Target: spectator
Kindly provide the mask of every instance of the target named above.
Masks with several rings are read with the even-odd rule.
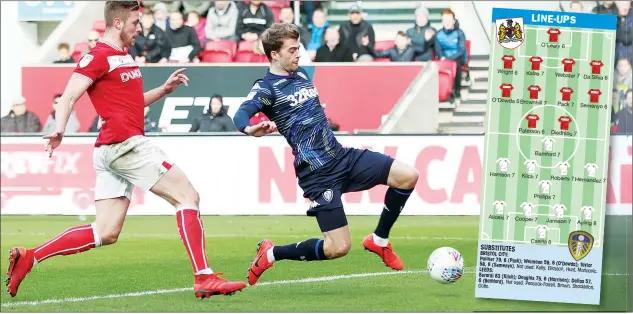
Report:
[[[417,53],[415,59],[417,61],[428,61],[432,59],[433,53],[436,30],[431,26],[428,18],[429,14],[428,10],[424,7],[420,7],[416,9],[415,14],[416,21],[414,27],[413,27],[406,31],[408,36],[411,40],[411,44]]]
[[[197,1],[188,0],[184,1],[174,1],[174,6],[178,5],[179,8],[182,7],[182,13],[189,18],[189,14],[193,12],[198,12],[198,14],[203,16],[207,14],[210,7],[211,7],[212,1]]]
[[[582,13],[584,12],[584,8],[583,4],[579,1],[571,1],[570,4],[570,8],[569,12],[575,12]]]
[[[21,95],[12,102],[12,110],[4,117],[0,119],[0,133],[24,133],[28,132],[37,133],[41,132],[42,126],[40,119],[34,113],[27,110],[26,105],[26,100]]]
[[[616,115],[617,127],[616,134],[624,134],[631,135],[633,132],[633,103],[632,105],[633,89],[628,89],[625,95],[625,107],[620,110]]]
[[[611,121],[611,125],[615,125],[617,121],[616,115],[619,111],[621,108],[621,99],[622,93],[618,90],[614,88],[612,91],[612,100]]]
[[[200,44],[201,45],[207,41],[206,35],[205,34],[205,30],[206,22],[202,21],[201,20],[201,16],[198,12],[194,11],[188,13],[186,25],[192,27],[196,33]]]
[[[160,2],[157,2],[153,7],[151,11],[152,11],[154,16],[155,24],[158,27],[163,31],[166,31],[169,27],[170,25],[168,16],[170,12],[169,12],[167,7],[164,3]]]
[[[602,3],[592,9],[592,12],[598,14],[607,14],[618,15],[618,11],[617,7],[614,2],[615,1],[601,1]]]
[[[280,12],[280,23],[291,24],[297,26],[301,34],[305,33],[304,29],[301,26],[294,24],[294,11],[289,7],[283,7]],[[314,57],[315,57],[316,53],[309,53],[305,48],[304,44],[302,42],[302,38],[300,34],[299,42],[300,48],[300,59],[299,64],[303,66],[304,65],[310,64]]]
[[[462,66],[465,62],[466,51],[465,44],[465,35],[456,23],[454,12],[449,9],[445,9],[442,13],[442,20],[443,28],[437,32],[435,39],[434,49],[438,58],[443,61],[447,59],[456,61],[457,64],[456,71],[451,98],[451,103],[456,104],[460,103],[461,95]]]
[[[616,63],[616,67],[614,81],[614,87],[619,90],[623,92],[633,88],[633,73],[632,69],[631,64],[628,58],[624,57],[620,57]]]
[[[49,134],[55,132],[56,126],[55,114],[59,100],[63,94],[54,95],[52,107],[53,109],[46,122],[43,128],[42,132],[45,134]],[[77,118],[75,110],[72,110],[66,127],[64,133],[76,133],[79,131],[80,125],[78,118]]]
[[[340,34],[335,26],[331,26],[326,29],[325,34],[325,43],[317,50],[314,62],[352,62],[354,61],[351,50],[349,45],[345,45],[340,42]]]
[[[227,111],[224,107],[223,100],[221,95],[214,95],[210,100],[210,102],[206,112],[194,119],[190,132],[232,132],[237,130],[231,118],[227,115]]]
[[[325,12],[321,9],[315,9],[312,18],[312,23],[306,28],[302,28],[301,39],[302,43],[306,49],[314,60],[318,49],[322,47],[325,41],[325,37],[326,29],[329,29],[330,24],[326,19]],[[336,41],[338,42],[338,38]]]
[[[165,16],[167,16],[167,14],[172,12],[179,11],[180,9],[181,4],[177,1],[164,0],[162,1],[141,1],[141,3],[145,9],[150,9],[150,7],[152,11],[156,11],[155,9],[157,4],[159,4],[165,8]]]
[[[130,55],[135,58],[137,63],[167,63],[171,53],[171,45],[166,35],[154,22],[154,16],[151,11],[147,10],[141,17],[140,23],[142,27],[142,31],[137,37],[134,44],[130,49]]]
[[[382,51],[377,51],[372,47],[369,48],[372,57],[377,58],[388,58],[394,62],[410,62],[414,61],[415,56],[416,52],[410,44],[411,40],[404,31],[399,31],[396,36],[395,43],[395,47]],[[362,40],[362,45],[367,46],[369,43],[368,37],[364,37]]]
[[[354,4],[348,9],[349,21],[341,25],[339,30],[341,42],[346,45],[350,45],[355,61],[370,61],[373,59],[370,54],[369,49],[371,47],[373,48],[375,44],[375,34],[372,25],[362,19],[362,10],[358,5]],[[370,43],[366,46],[361,45],[361,41],[364,36],[367,36]]]
[[[633,64],[633,33],[631,30],[633,27],[633,10],[630,10],[631,5],[631,1],[616,1],[618,13],[618,17],[616,35],[616,52],[615,56],[616,60],[622,57],[627,57],[629,63]]]
[[[166,31],[166,35],[172,47],[169,59],[175,61],[182,63],[194,62],[198,61],[197,55],[202,49],[195,30],[189,26],[183,24],[183,17],[181,12],[174,12],[170,14],[170,28]]]
[[[207,39],[215,41],[224,39],[239,40],[235,33],[236,31],[238,16],[239,11],[234,1],[215,1],[214,7],[209,10],[206,23],[205,31]]]
[[[88,50],[86,50],[82,51],[82,56],[89,52],[91,50],[95,47],[100,37],[100,35],[97,31],[93,30],[91,30],[89,31],[87,39],[89,46]]]
[[[151,119],[148,115],[149,111],[150,113],[150,108],[151,107],[148,106],[144,107],[144,131],[147,132],[161,132],[161,130],[158,126],[156,122]]]
[[[55,64],[68,64],[75,63],[70,52],[70,47],[68,43],[64,42],[63,42],[58,45],[57,49],[58,53],[58,59],[53,62]]]
[[[242,10],[238,16],[236,31],[236,35],[242,40],[250,41],[254,41],[268,28],[273,24],[274,20],[273,12],[261,1],[251,1],[249,5]]]

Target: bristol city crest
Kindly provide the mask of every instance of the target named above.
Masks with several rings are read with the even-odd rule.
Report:
[[[497,42],[503,47],[507,49],[515,49],[519,47],[525,40],[525,32],[523,18],[508,18],[504,19],[496,19],[496,34]]]

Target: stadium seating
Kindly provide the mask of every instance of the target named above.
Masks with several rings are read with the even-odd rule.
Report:
[[[393,40],[385,40],[383,41],[376,41],[374,47],[377,51],[381,51],[389,49],[395,47],[395,41]]]
[[[202,62],[215,63],[228,63],[233,62],[233,55],[231,50],[227,49],[221,50],[223,49],[220,49],[216,50],[205,50],[203,55]]]
[[[75,44],[72,54],[72,58],[75,62],[79,62],[82,56],[84,51],[89,50],[90,48],[89,44],[86,42],[79,42]]]
[[[105,20],[97,20],[93,22],[93,24],[92,29],[96,31],[102,36],[105,31],[106,27],[106,23]]]
[[[462,68],[464,72],[468,72],[469,67],[468,66],[471,56],[471,42],[470,40],[466,40],[465,44],[466,52],[467,57],[466,62],[462,67]]]
[[[231,40],[221,40],[217,41],[208,41],[205,45],[204,50],[210,50],[208,51],[215,50],[230,50],[232,56],[236,54],[237,48],[237,44],[235,41]]]
[[[372,61],[375,62],[391,62],[390,58],[376,58]]]

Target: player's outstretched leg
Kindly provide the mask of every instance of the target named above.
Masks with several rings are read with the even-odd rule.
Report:
[[[91,224],[72,227],[46,242],[34,248],[27,249],[22,247],[12,248],[9,253],[9,266],[6,281],[7,291],[12,297],[16,296],[21,283],[34,266],[51,257],[62,255],[71,255],[87,251],[94,248],[115,243],[122,228],[129,203],[129,199],[125,197],[106,199],[96,201],[96,222]]]
[[[390,231],[398,218],[405,204],[416,185],[419,175],[416,169],[400,162],[394,161],[391,167],[387,183],[389,186],[385,196],[385,201],[378,225],[373,233],[364,238],[363,243],[365,249],[378,255],[383,261],[385,265],[395,270],[402,270],[404,266],[403,262],[399,256],[394,253],[391,244],[388,239]]]
[[[216,294],[231,295],[247,286],[245,282],[230,282],[220,277],[221,273],[214,273],[209,266],[205,250],[206,246],[203,224],[198,210],[199,200],[198,194],[185,175],[178,167],[172,166],[168,172],[151,188],[152,192],[170,202],[176,209],[177,222],[180,235],[190,260],[194,273],[194,294],[199,298],[208,298]]]
[[[249,269],[247,277],[250,285],[254,285],[265,271],[273,266],[274,262],[283,260],[306,261],[315,261],[336,259],[345,256],[349,251],[351,247],[351,241],[347,222],[343,208],[335,209],[317,213],[317,220],[326,239],[318,239],[314,238],[299,242],[281,246],[276,246],[269,240],[264,240],[259,243],[256,256]]]

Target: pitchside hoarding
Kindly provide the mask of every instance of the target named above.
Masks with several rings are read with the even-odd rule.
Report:
[[[151,137],[151,141],[166,151],[187,174],[201,195],[201,214],[206,215],[304,215],[310,204],[303,198],[292,166],[293,156],[284,138],[278,135],[270,135],[260,138],[252,138],[244,135],[226,136],[165,136]],[[43,140],[38,137],[2,137],[0,146],[2,215],[29,214],[93,215],[92,197],[95,177],[92,160],[94,137],[66,137],[63,144],[50,159],[43,150]],[[420,171],[420,179],[402,214],[407,215],[479,215],[480,208],[483,146],[483,136],[350,136],[337,136],[342,145],[371,148],[413,165]],[[631,167],[632,145],[630,136],[611,136],[609,175],[606,185],[607,215],[631,215],[632,188]],[[346,212],[351,215],[380,215],[386,187],[377,187],[369,191],[346,194],[343,198]],[[173,207],[158,197],[135,190],[129,215],[174,215]]]

